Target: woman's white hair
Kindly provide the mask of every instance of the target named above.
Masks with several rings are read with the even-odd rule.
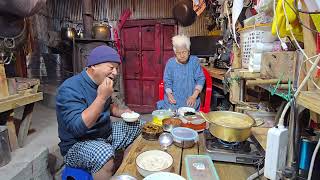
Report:
[[[179,48],[188,48],[186,49],[190,50],[190,44],[191,46],[190,38],[184,35],[177,35],[172,38],[172,43],[174,52],[176,52],[176,49]]]

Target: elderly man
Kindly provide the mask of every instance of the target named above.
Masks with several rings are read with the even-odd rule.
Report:
[[[157,109],[171,109],[175,110],[181,107],[188,106],[199,110],[200,106],[200,99],[199,95],[203,88],[205,81],[205,77],[202,70],[197,57],[190,55],[190,44],[191,46],[190,38],[184,35],[177,35],[172,38],[172,43],[175,56],[170,58],[167,63],[165,68],[164,75],[165,95],[164,100],[157,102]]]
[[[94,179],[107,179],[112,176],[114,165],[114,154],[116,150],[127,148],[140,133],[140,121],[129,123],[122,121],[110,122],[110,115],[120,117],[122,113],[130,111],[129,109],[121,109],[111,101],[111,97],[113,90],[113,80],[117,74],[119,63],[120,65],[120,57],[115,50],[107,46],[99,46],[92,50],[88,58],[87,67],[81,73],[66,80],[58,89],[56,100],[56,109],[58,124],[58,130],[60,141],[59,146],[67,166],[86,169],[94,176]]]

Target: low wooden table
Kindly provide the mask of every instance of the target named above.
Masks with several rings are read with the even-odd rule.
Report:
[[[23,146],[25,142],[31,122],[32,114],[34,106],[34,103],[43,99],[43,93],[38,91],[38,87],[40,83],[39,81],[35,86],[34,84],[31,88],[27,87],[24,90],[22,86],[19,87],[23,90],[15,92],[15,94],[0,98],[0,122],[7,125],[9,135],[10,145],[12,151],[18,148]],[[24,107],[22,118],[21,120],[15,120],[13,117],[14,113],[14,109],[18,108],[20,107]],[[18,84],[13,84],[16,85]]]
[[[136,157],[141,153],[148,150],[161,149],[158,141],[150,141],[146,140],[139,136],[134,142],[132,146],[130,151],[123,161],[115,175],[128,174],[135,177],[139,180],[143,179],[143,175],[142,177],[137,170],[135,162]],[[199,143],[194,146],[193,148],[185,149],[180,148],[172,144],[167,151],[172,155],[174,159],[174,163],[172,171],[173,172],[187,178],[186,174],[186,170],[184,158],[187,155],[191,155],[204,154],[203,134],[201,132],[199,135]],[[221,180],[228,180],[235,179],[240,180],[245,179],[257,171],[253,166],[231,163],[219,162],[214,162],[215,167],[219,176]],[[253,128],[253,133],[264,148],[265,148],[265,137],[267,130],[266,128]]]

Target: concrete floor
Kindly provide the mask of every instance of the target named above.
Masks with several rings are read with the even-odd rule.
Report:
[[[48,154],[50,150],[52,152],[57,151],[57,145],[59,141],[58,137],[57,128],[57,123],[56,119],[55,110],[46,107],[38,103],[35,106],[33,115],[31,123],[31,129],[36,130],[32,134],[28,135],[25,145],[23,148],[18,149],[11,153],[11,159],[10,163],[5,166],[0,168],[0,179],[12,180],[11,179],[17,180],[24,179],[22,180],[35,179],[44,180],[49,179],[53,179],[49,172],[48,165]],[[15,115],[19,116],[20,111],[18,110]]]
[[[58,127],[56,119],[55,109],[47,107],[40,103],[36,103],[33,114],[31,128],[36,131],[28,135],[25,146],[22,148],[18,149],[11,153],[11,159],[10,163],[5,166],[0,167],[0,179],[7,180],[44,180],[59,179],[59,173],[54,177],[55,172],[60,169],[63,164],[63,160],[60,154],[58,146],[59,141],[58,134]],[[141,116],[143,120],[147,121],[151,120],[151,114]],[[21,110],[14,114],[19,117],[21,114]],[[120,119],[112,118],[112,122]],[[48,163],[50,165],[48,168]]]

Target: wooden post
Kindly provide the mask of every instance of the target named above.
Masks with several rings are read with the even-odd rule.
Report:
[[[0,64],[0,98],[4,97],[9,96],[7,81],[6,76],[4,65],[5,64]]]
[[[316,49],[316,33],[313,32],[303,27],[303,32],[304,48],[305,52],[309,58],[310,57],[313,56],[317,54]],[[305,25],[313,29],[315,29],[314,23],[313,22],[309,14],[300,13],[300,16],[304,25]],[[320,122],[319,114],[317,114],[313,112],[311,112],[310,115],[311,119],[316,121],[319,122]],[[308,89],[308,91],[316,89],[312,82],[309,80],[307,85]],[[306,63],[305,68],[306,66],[306,71],[308,71],[312,65],[311,63],[307,62]],[[318,79],[314,81],[319,85],[319,79]],[[314,78],[315,74],[314,72],[311,78]],[[314,60],[315,59],[311,60],[314,61]]]
[[[229,98],[230,102],[233,104],[238,104],[240,101],[240,94],[241,92],[240,87],[241,89],[240,84],[240,82],[233,81],[230,83]],[[233,80],[236,76],[237,78],[238,73],[236,72],[230,72],[231,77]]]
[[[17,150],[15,149],[19,148],[16,132],[16,127],[15,125],[13,116],[14,114],[13,110],[11,110],[4,113],[7,113],[7,118],[6,116],[7,121],[6,125],[7,125],[9,137],[10,145],[12,151]]]
[[[16,73],[15,71],[16,76],[21,77],[27,77],[27,73],[26,60],[26,56],[22,48],[21,50],[19,50],[16,54],[15,69]]]
[[[23,147],[24,145],[25,140],[28,134],[28,131],[30,127],[32,115],[34,104],[35,103],[32,103],[25,106],[23,114],[20,125],[18,132],[18,142],[20,147]]]
[[[240,57],[241,55],[240,50],[234,42],[233,47],[233,58],[232,67],[233,69],[237,68],[241,68],[241,57]]]

